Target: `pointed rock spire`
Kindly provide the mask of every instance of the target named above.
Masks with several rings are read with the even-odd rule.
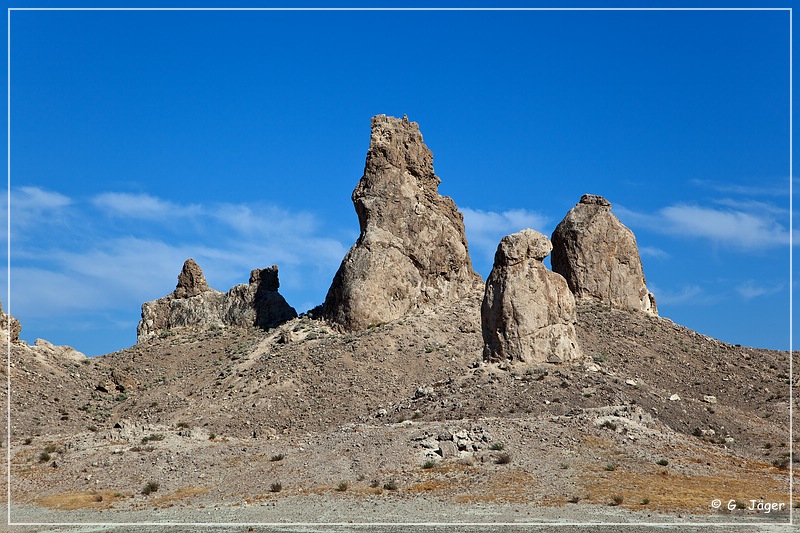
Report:
[[[424,143],[417,123],[383,115],[373,117],[370,143],[363,175],[352,195],[361,231],[359,238],[344,258],[328,292],[323,309],[324,317],[351,330],[365,329],[371,325],[396,320],[413,310],[438,303],[452,302],[481,288],[480,277],[473,271],[464,230],[463,218],[452,199],[438,194],[439,177],[434,174],[432,153]]]

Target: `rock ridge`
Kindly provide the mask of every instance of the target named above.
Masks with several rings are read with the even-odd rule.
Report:
[[[201,268],[192,258],[186,260],[178,277],[178,283],[175,290],[167,296],[143,304],[141,318],[137,328],[137,342],[143,342],[173,328],[201,326],[235,326],[244,327],[255,326],[265,329],[277,326],[297,316],[296,312],[278,292],[279,285],[277,264],[268,268],[252,270],[248,284],[237,284],[226,293],[212,289],[207,283]]]

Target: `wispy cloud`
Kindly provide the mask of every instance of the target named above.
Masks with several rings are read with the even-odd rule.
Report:
[[[650,246],[642,246],[638,248],[641,256],[651,257],[657,259],[665,259],[670,257],[670,254],[663,250],[659,248]]]
[[[696,303],[708,301],[708,297],[704,292],[702,288],[697,285],[686,285],[677,289],[663,289],[652,284],[648,284],[648,288],[655,296],[657,305],[671,305],[688,303],[689,302]]]
[[[203,209],[198,205],[182,205],[155,197],[148,194],[142,194],[107,192],[95,196],[91,201],[95,206],[110,215],[131,218],[153,220],[200,215]]]
[[[768,285],[760,284],[751,280],[749,280],[737,286],[735,290],[740,296],[746,300],[750,300],[754,298],[773,295],[779,293],[784,290],[786,284],[780,283],[770,284]]]
[[[781,212],[778,208],[766,209],[759,203],[739,203],[724,208],[720,208],[690,204],[677,204],[665,207],[651,213],[642,213],[620,207],[614,209],[628,225],[644,227],[657,232],[674,236],[705,239],[714,243],[745,251],[755,251],[789,244],[789,229],[776,215]]]
[[[332,278],[349,245],[321,234],[319,228],[330,229],[330,224],[323,224],[312,214],[263,203],[222,203],[184,204],[145,194],[106,192],[83,201],[39,188],[12,190],[12,210],[34,209],[71,210],[72,226],[45,231],[37,225],[23,232],[28,238],[14,240],[11,277],[14,306],[22,315],[64,321],[73,312],[96,310],[98,317],[106,313],[117,321],[136,322],[141,303],[165,295],[173,289],[183,261],[189,257],[195,258],[202,267],[211,286],[224,291],[238,283],[247,283],[250,270],[279,264],[282,292],[290,304],[298,306],[305,302],[321,303]]]
[[[689,183],[695,186],[704,188],[727,194],[737,194],[745,196],[788,196],[789,192],[789,179],[782,182],[778,182],[768,185],[744,185],[718,182],[710,180],[692,179]]]
[[[541,214],[523,209],[513,209],[500,212],[489,211],[467,208],[459,208],[464,217],[465,229],[472,259],[477,263],[476,269],[484,270],[483,265],[488,260],[490,269],[499,241],[506,235],[528,228],[543,232],[549,219]]]

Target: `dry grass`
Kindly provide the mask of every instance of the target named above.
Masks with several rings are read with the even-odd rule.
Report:
[[[106,509],[111,507],[114,501],[120,499],[120,496],[115,496],[119,492],[111,491],[91,491],[87,492],[62,493],[43,497],[36,500],[37,504],[51,509],[66,510],[89,509]]]
[[[714,512],[710,505],[711,501],[718,498],[726,502],[732,499],[747,501],[754,499],[776,502],[786,502],[788,507],[788,476],[775,476],[767,471],[756,472],[747,470],[738,475],[726,474],[709,476],[703,475],[691,476],[675,475],[665,470],[649,472],[627,472],[618,470],[613,472],[594,473],[590,475],[581,476],[582,489],[578,491],[586,495],[585,501],[589,503],[606,504],[613,501],[615,496],[621,496],[624,502],[620,506],[630,508],[640,508],[643,499],[649,499],[648,509],[663,511],[683,511]]]
[[[152,505],[159,506],[197,496],[203,495],[209,492],[209,489],[204,487],[191,486],[189,487],[183,487],[163,496],[156,498],[151,501]]]
[[[528,503],[537,501],[535,477],[530,473],[519,470],[507,470],[502,472],[492,475],[485,481],[461,487],[464,493],[456,497],[455,501],[463,503]]]

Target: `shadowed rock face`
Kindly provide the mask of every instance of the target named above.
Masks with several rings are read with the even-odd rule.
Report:
[[[277,266],[252,271],[248,285],[240,284],[223,293],[209,287],[200,268],[193,259],[187,259],[178,278],[178,284],[174,292],[162,298],[142,304],[142,317],[137,329],[138,342],[142,342],[168,329],[181,327],[204,326],[256,326],[266,329],[276,326],[297,316],[296,312],[277,291],[279,287]]]
[[[618,309],[630,309],[657,314],[655,298],[647,289],[637,245],[634,234],[611,213],[611,205],[604,197],[586,194],[566,216],[556,228],[552,236],[553,250],[551,261],[553,270],[564,277],[576,298],[597,300]]]
[[[408,120],[379,115],[372,118],[372,133],[364,173],[352,195],[361,230],[360,237],[347,254],[335,276],[324,303],[323,312],[326,318],[351,330],[365,329],[372,325],[396,320],[413,310],[436,304],[453,302],[480,289],[480,277],[473,271],[464,231],[463,218],[451,198],[440,196],[438,192],[439,179],[434,173],[431,153],[424,143],[417,124]]]
[[[575,300],[563,277],[548,270],[542,262],[552,249],[550,241],[543,235],[530,228],[502,238],[496,253],[493,268],[486,283],[485,294],[481,310],[481,318],[484,343],[484,359],[491,362],[560,363],[582,358],[582,353],[578,345],[575,332],[576,314]]]

